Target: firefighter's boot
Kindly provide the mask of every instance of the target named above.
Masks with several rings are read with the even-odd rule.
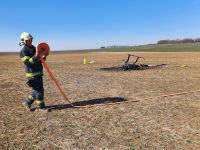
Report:
[[[36,102],[38,106],[39,109],[45,109],[45,104],[43,100],[37,100]]]
[[[29,100],[29,99],[25,101],[24,100],[23,105],[24,105],[26,109],[30,110],[31,108],[31,106],[34,101],[33,100]]]
[[[42,103],[37,106],[41,109],[45,109],[45,103]]]

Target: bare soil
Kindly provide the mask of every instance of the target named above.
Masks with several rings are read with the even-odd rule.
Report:
[[[122,60],[126,60],[128,53],[122,52],[75,52],[73,53],[54,53],[49,55],[47,62],[53,73],[70,100],[76,104],[87,106],[92,105],[94,107],[78,108],[73,108],[68,105],[51,81],[46,72],[44,76],[45,98],[46,105],[50,107],[50,112],[38,110],[32,112],[28,111],[21,105],[30,93],[30,89],[26,84],[26,80],[24,76],[24,67],[17,54],[0,54],[0,99],[1,103],[0,108],[0,149],[8,149],[12,150],[21,149],[29,150],[43,149],[47,150],[51,149],[58,150],[62,149],[71,150],[181,150],[195,150],[200,149],[200,92],[196,92],[188,94],[168,97],[163,97],[155,98],[158,96],[200,90],[200,53],[133,53],[146,59],[138,62],[149,64],[168,64],[163,68],[132,71],[103,71],[99,68],[108,67],[119,64]],[[83,64],[83,58],[96,60],[95,64]],[[134,102],[118,104],[115,102],[124,101],[130,101],[139,100]],[[110,102],[116,103],[116,105],[98,105]],[[156,97],[152,99],[144,99],[149,97]]]

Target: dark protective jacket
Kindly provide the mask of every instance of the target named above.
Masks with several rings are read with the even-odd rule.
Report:
[[[26,77],[29,78],[37,76],[42,76],[43,74],[43,69],[42,62],[40,60],[39,56],[37,56],[35,55],[36,51],[36,49],[33,45],[30,47],[26,45],[23,45],[25,46],[21,49],[20,54],[21,61],[24,63],[25,67]]]

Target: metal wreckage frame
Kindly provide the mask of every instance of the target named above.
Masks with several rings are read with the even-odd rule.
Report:
[[[112,67],[102,68],[100,68],[100,70],[109,71],[122,71],[137,70],[142,70],[149,69],[158,68],[166,65],[168,64],[150,64],[152,65],[144,64],[138,64],[136,63],[140,60],[138,59],[142,59],[145,60],[145,58],[139,56],[128,54],[128,56],[127,60],[120,64],[116,65]],[[130,58],[131,56],[134,60],[131,64],[130,60]]]

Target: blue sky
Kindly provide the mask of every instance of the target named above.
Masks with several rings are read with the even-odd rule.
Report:
[[[20,49],[18,44],[20,40],[20,34],[25,31],[31,33],[34,37],[34,46],[40,42],[47,42],[52,50],[90,49],[94,48],[98,48],[102,46],[119,45],[136,45],[154,43],[161,39],[194,38],[200,37],[200,0],[32,0],[28,1],[22,0],[1,0],[0,7],[0,51],[19,51]]]

